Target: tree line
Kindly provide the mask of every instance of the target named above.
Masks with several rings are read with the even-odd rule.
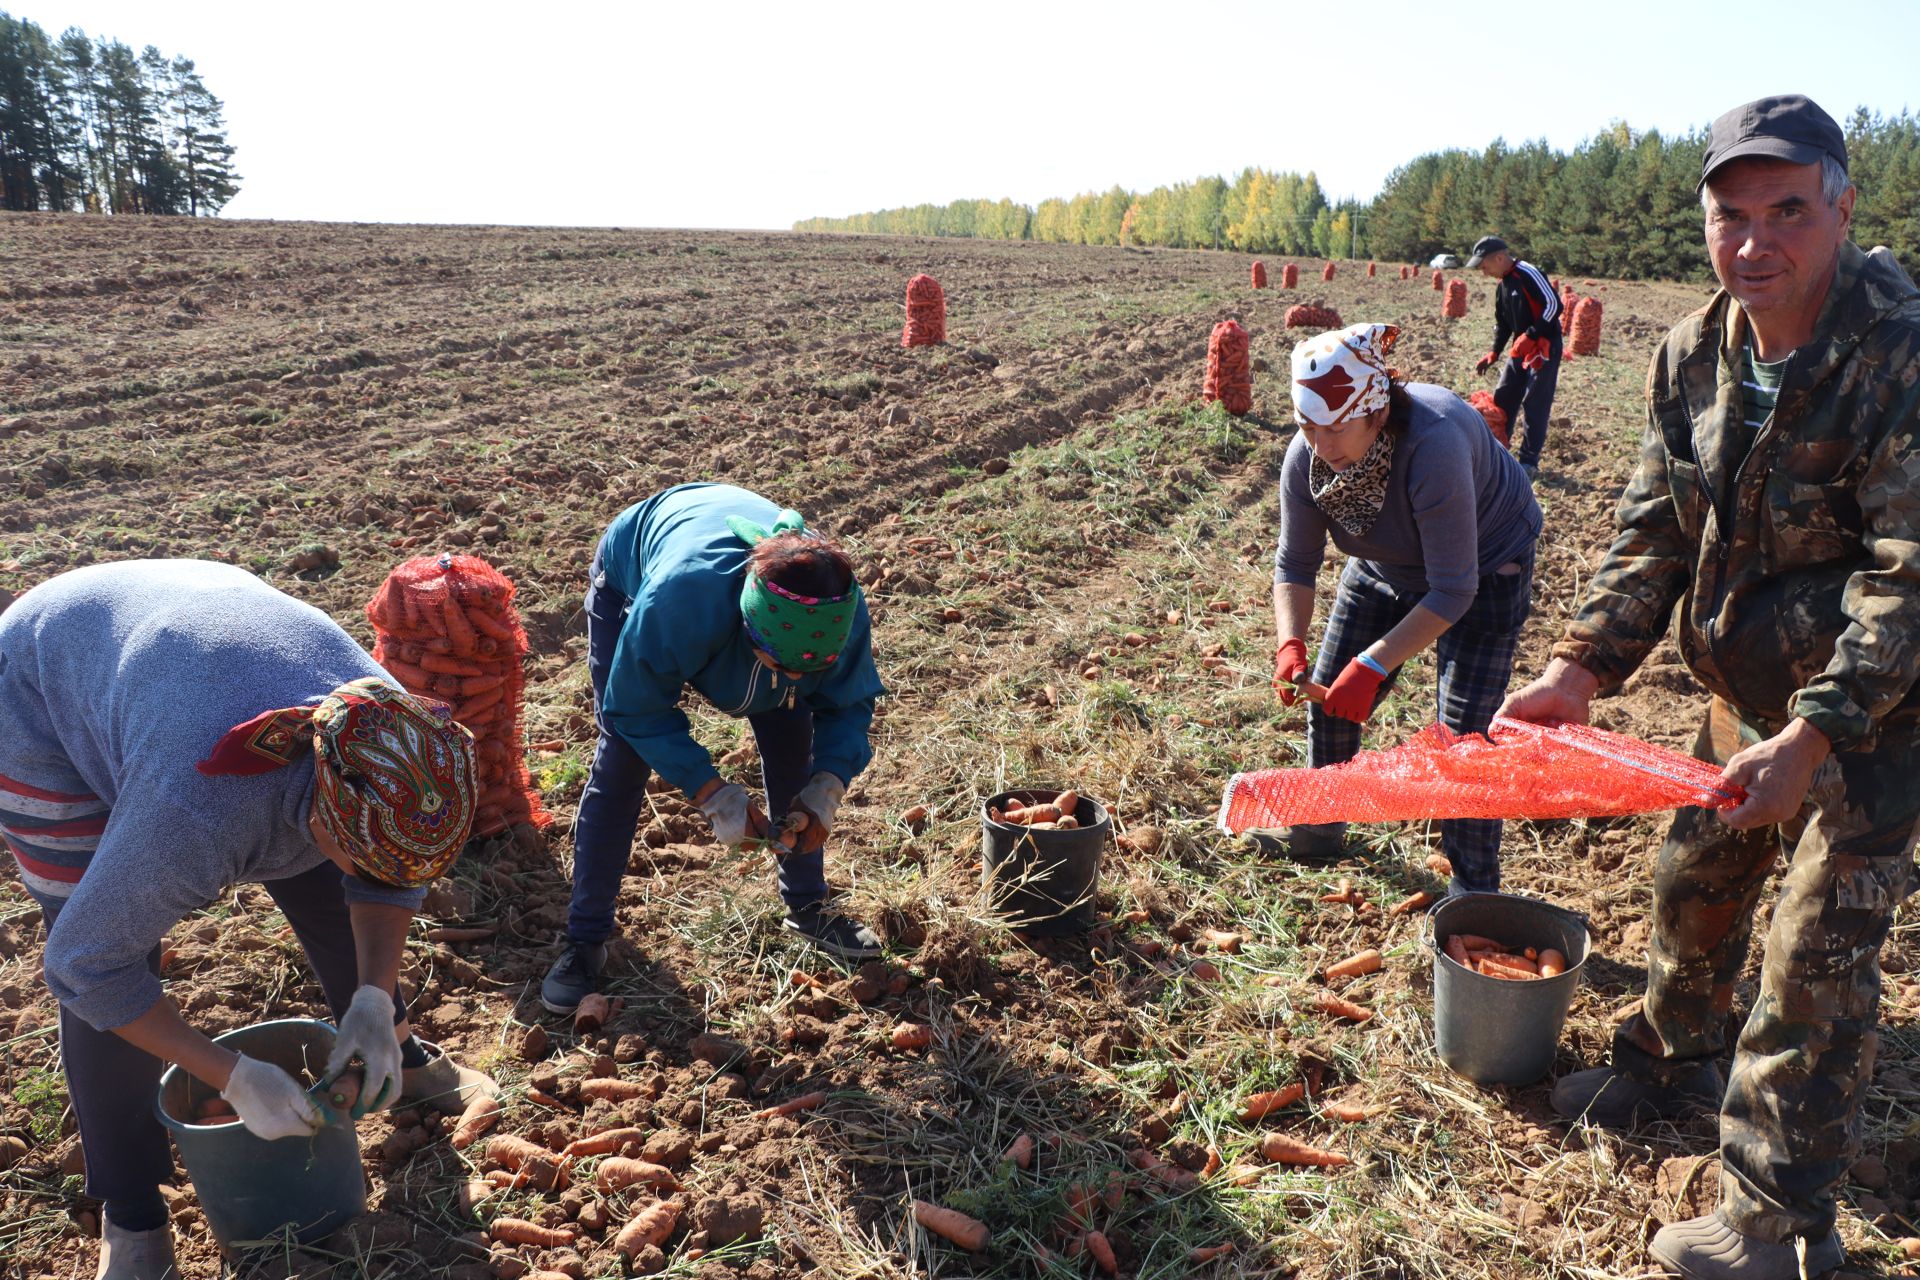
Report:
[[[1703,279],[1711,275],[1702,240],[1696,183],[1706,140],[1704,129],[1673,137],[1616,123],[1566,153],[1538,142],[1512,147],[1500,140],[1480,151],[1452,150],[1425,154],[1394,170],[1372,202],[1330,201],[1314,175],[1246,168],[1231,182],[1216,175],[1136,194],[1119,187],[1026,206],[1007,201],[967,200],[796,222],[794,230],[1021,239],[1062,243],[1141,245],[1422,262],[1439,252],[1461,253],[1483,234],[1500,233],[1531,260],[1554,272],[1636,278]],[[1859,189],[1853,239],[1864,245],[1887,244],[1910,266],[1920,264],[1920,118],[1906,111],[1888,118],[1861,107],[1846,122],[1850,176]]]
[[[0,12],[0,207],[6,210],[208,215],[217,213],[239,190],[221,102],[206,86],[190,59],[165,56],[152,44],[137,52],[119,40],[92,38],[72,27],[53,40],[35,23]]]

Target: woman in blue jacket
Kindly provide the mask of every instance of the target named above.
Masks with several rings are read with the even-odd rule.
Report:
[[[868,736],[875,700],[884,693],[872,659],[868,611],[844,550],[805,529],[803,519],[744,488],[695,482],[665,490],[616,516],[598,546],[586,599],[590,674],[600,735],[575,824],[574,883],[565,947],[542,984],[542,1004],[564,1013],[597,987],[614,923],[615,902],[652,772],[678,788],[706,813],[718,842],[735,848],[750,837],[774,840],[779,887],[787,909],[785,927],[825,950],[850,959],[877,956],[881,946],[872,931],[828,907],[822,849],[847,786],[872,759]],[[677,704],[689,686],[726,714],[748,719],[758,746],[768,807],[763,812],[739,785],[723,781]],[[777,830],[766,814],[782,814]]]

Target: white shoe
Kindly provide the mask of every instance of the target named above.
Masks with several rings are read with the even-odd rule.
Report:
[[[100,1257],[96,1280],[181,1280],[176,1264],[170,1226],[166,1225],[147,1231],[128,1231],[103,1218]]]

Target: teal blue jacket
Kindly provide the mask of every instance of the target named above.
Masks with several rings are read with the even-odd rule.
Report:
[[[672,487],[623,511],[610,525],[600,547],[607,588],[631,600],[601,699],[601,717],[664,779],[690,795],[718,774],[709,753],[693,739],[687,717],[678,707],[683,688],[690,685],[720,711],[738,718],[802,704],[813,712],[813,767],[850,783],[872,760],[869,732],[876,699],[885,693],[872,658],[870,617],[862,599],[846,648],[833,668],[792,681],[755,658],[738,606],[749,549],[724,523],[733,514],[769,527],[780,513],[777,505],[745,489],[711,482]]]

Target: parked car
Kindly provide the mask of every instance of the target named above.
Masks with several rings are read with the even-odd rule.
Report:
[[[1461,267],[1463,261],[1456,255],[1444,252],[1434,256],[1428,265],[1433,268],[1452,269],[1457,269]]]

